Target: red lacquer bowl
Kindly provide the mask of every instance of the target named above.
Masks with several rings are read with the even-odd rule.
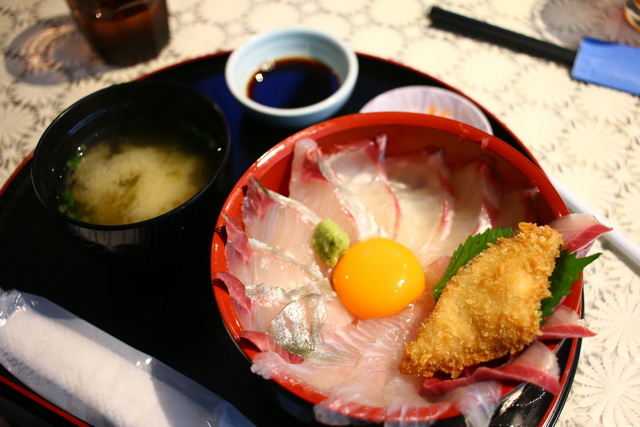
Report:
[[[497,138],[465,124],[444,118],[411,113],[383,112],[344,116],[314,125],[289,137],[272,148],[253,164],[234,186],[222,209],[216,225],[211,254],[211,268],[215,298],[224,323],[239,348],[251,361],[259,351],[250,343],[240,338],[243,327],[233,307],[231,299],[225,286],[218,278],[218,272],[227,272],[223,229],[226,222],[222,215],[228,216],[241,224],[241,205],[250,176],[254,176],[267,188],[287,196],[293,149],[297,141],[303,138],[313,138],[324,152],[330,152],[334,146],[383,134],[388,135],[387,154],[407,153],[425,146],[437,146],[445,148],[449,161],[465,161],[477,157],[480,153],[491,154],[496,158],[497,172],[505,186],[517,188],[527,184],[539,189],[540,196],[537,206],[537,224],[546,224],[559,217],[569,214],[567,207],[543,171],[511,146]],[[312,404],[317,404],[327,397],[309,387],[294,383],[290,379],[275,377],[273,381],[296,396]],[[582,282],[575,282],[572,292],[562,303],[570,308],[581,313]],[[443,419],[459,415],[452,407],[439,414],[437,405],[425,410],[417,416],[423,420]],[[361,414],[367,414],[368,421],[379,422],[385,419],[384,408],[363,408]],[[503,397],[512,392],[516,386],[504,384],[501,390]],[[560,379],[563,386],[566,376]],[[555,348],[558,344],[548,344]]]

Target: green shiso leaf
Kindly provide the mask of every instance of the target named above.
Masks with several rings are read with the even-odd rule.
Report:
[[[488,248],[488,244],[497,242],[499,238],[511,236],[515,232],[510,228],[498,228],[487,230],[484,232],[467,238],[465,242],[458,247],[452,256],[449,264],[443,275],[433,288],[433,296],[436,302],[437,302],[446,285],[457,272],[460,268],[464,266],[477,255]]]
[[[560,255],[556,260],[555,268],[550,278],[550,289],[552,296],[543,300],[541,305],[542,315],[541,323],[543,324],[546,318],[552,314],[554,309],[563,297],[571,293],[571,287],[575,281],[580,279],[580,274],[584,268],[600,256],[601,252],[587,257],[578,258],[575,253],[570,253],[566,249],[561,251]]]

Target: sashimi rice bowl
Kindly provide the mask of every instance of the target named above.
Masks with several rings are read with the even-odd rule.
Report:
[[[389,112],[347,115],[302,130],[273,147],[248,169],[232,190],[220,213],[212,246],[211,264],[215,298],[224,322],[233,340],[251,363],[251,370],[312,405],[316,421],[332,425],[367,422],[403,425],[432,422],[461,415],[487,425],[499,401],[526,382],[558,395],[565,381],[554,352],[562,339],[593,336],[580,319],[582,284],[577,271],[564,288],[554,278],[563,257],[584,266],[594,258],[585,256],[596,236],[609,230],[587,215],[571,214],[540,168],[512,146],[477,129],[449,119],[418,114]]]

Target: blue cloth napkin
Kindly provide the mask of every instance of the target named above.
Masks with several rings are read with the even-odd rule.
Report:
[[[584,38],[581,44],[574,62],[571,74],[573,78],[627,92],[636,95],[640,95],[640,48],[632,46],[608,42],[591,38]]]

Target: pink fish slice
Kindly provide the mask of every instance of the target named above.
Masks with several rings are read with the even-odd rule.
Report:
[[[227,216],[226,221],[227,243],[225,250],[228,272],[240,280],[243,284],[248,285],[266,283],[286,289],[292,289],[297,288],[315,280],[320,280],[323,276],[319,270],[299,262],[290,254],[285,251],[273,248],[257,240],[249,238],[241,227]]]
[[[448,235],[452,218],[453,196],[448,165],[445,158],[443,150],[437,150],[427,149],[404,156],[387,158],[385,165],[392,188],[398,200],[401,211],[397,240],[413,251],[425,267],[434,259],[431,255],[423,250],[437,245]]]
[[[489,156],[480,156],[480,157],[452,171],[452,181],[455,200],[454,213],[450,232],[440,254],[450,254],[471,235],[480,233],[488,229],[496,227],[500,214],[501,185],[495,174],[494,167],[494,159]]]
[[[302,139],[295,144],[291,176],[289,187],[289,197],[304,204],[321,218],[333,220],[337,224],[348,234],[351,241],[356,242],[375,235],[376,231],[375,223],[359,201],[340,188],[341,184],[327,163],[315,141],[308,139]]]
[[[254,177],[250,182],[242,206],[242,215],[245,232],[249,238],[258,240],[271,247],[280,249],[287,252],[293,256],[297,262],[307,265],[326,273],[328,266],[320,260],[313,248],[312,238],[316,225],[322,220],[314,212],[298,201],[264,188]]]
[[[400,208],[397,198],[390,185],[384,165],[387,139],[385,134],[372,139],[350,144],[326,156],[326,163],[333,171],[338,179],[354,197],[360,200],[365,209],[371,213],[377,225],[383,229],[387,237],[396,238],[398,230],[400,217]]]

